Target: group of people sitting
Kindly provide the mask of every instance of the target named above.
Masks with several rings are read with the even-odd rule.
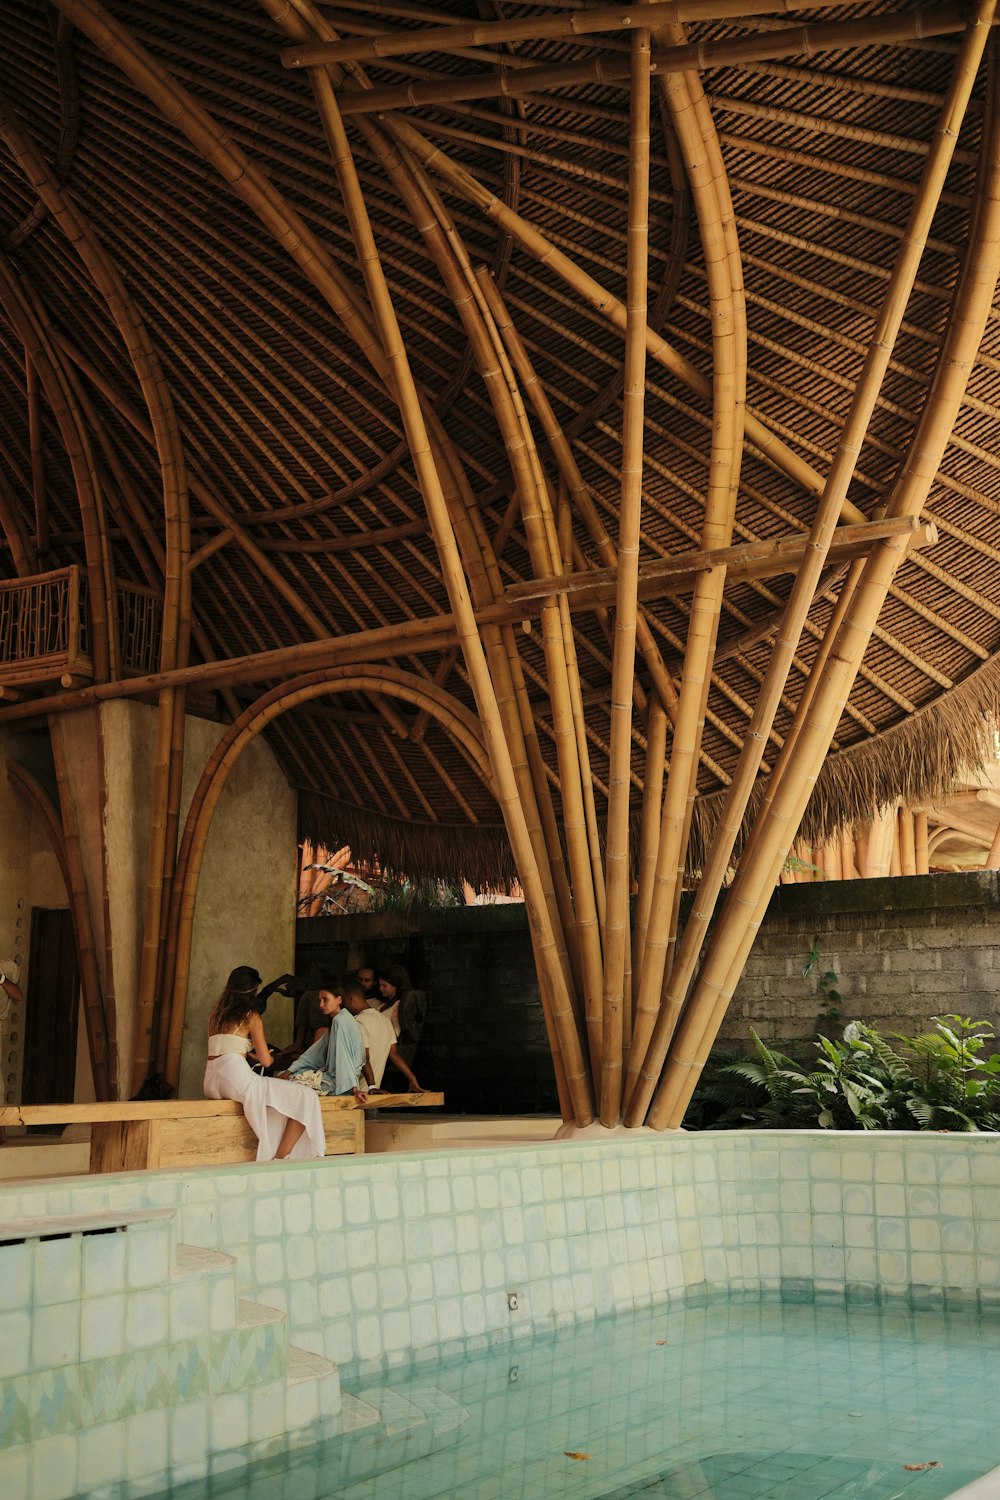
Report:
[[[318,989],[302,991],[297,1002],[294,1046],[276,1055],[267,1043],[262,1016],[270,994],[295,984],[294,976],[285,974],[262,990],[260,973],[245,965],[233,970],[209,1017],[208,1057],[204,1083],[205,1097],[237,1099],[259,1141],[257,1160],[323,1156],[326,1146],[317,1095],[356,1095],[360,1100],[380,1091],[387,1064],[396,1068],[406,1081],[409,1092],[422,1091],[410,1064],[426,1013],[426,996],[413,988],[402,965],[390,965],[380,977],[371,966],[362,966],[351,979],[324,982]]]

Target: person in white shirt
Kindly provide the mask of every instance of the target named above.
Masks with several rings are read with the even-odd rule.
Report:
[[[362,987],[357,981],[345,981],[342,986],[343,1005],[357,1020],[363,1031],[366,1053],[363,1075],[372,1089],[380,1089],[387,1062],[391,1062],[408,1081],[408,1093],[422,1092],[419,1082],[407,1063],[398,1051],[395,1032],[388,1013],[372,1009],[366,1001]]]

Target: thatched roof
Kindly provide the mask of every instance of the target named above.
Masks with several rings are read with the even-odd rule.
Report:
[[[134,57],[151,55],[157,88],[175,85],[173,110],[99,37],[91,0],[52,7],[0,0],[2,131],[0,135],[0,579],[87,563],[90,527],[102,529],[117,580],[164,590],[164,488],[136,363],[73,239],[40,203],[19,143],[27,138],[111,255],[155,348],[180,430],[190,486],[192,571],[192,662],[229,658],[448,613],[450,607],[395,400],[290,246],[285,226],[223,178],[223,144],[234,180],[245,155],[271,185],[269,201],[295,211],[363,302],[363,279],[306,69],[281,64],[291,42],[252,0],[108,0]],[[749,408],[797,461],[777,464],[748,436],[732,542],[740,545],[806,533],[853,393],[960,44],[953,29],[911,40],[857,42],[849,47],[744,63],[704,58],[703,77],[732,190],[746,292]],[[911,801],[939,790],[959,760],[973,758],[984,712],[996,712],[1000,634],[1000,323],[993,313],[926,511],[938,530],[935,544],[911,550],[897,573],[843,716],[813,808],[824,829],[901,790]],[[489,875],[510,867],[498,807],[475,756],[443,724],[404,701],[358,690],[306,702],[270,723],[268,738],[302,801],[307,830],[427,871]],[[471,97],[414,104],[401,115],[587,273],[624,301],[628,167],[628,82],[593,74],[525,97]],[[460,456],[481,527],[504,538],[499,566],[504,587],[533,577],[502,437],[453,303],[396,184],[345,110],[369,212],[417,383]],[[488,265],[612,536],[621,485],[623,335],[552,267],[530,254],[494,219],[438,182],[473,264]],[[979,79],[850,489],[851,518],[874,518],[887,502],[924,404],[968,239],[987,70]],[[653,359],[647,366],[641,557],[650,560],[700,548],[712,402]],[[708,384],[713,356],[704,244],[667,114],[653,112],[649,322]],[[790,584],[785,575],[729,580],[701,747],[699,787],[707,811],[731,775]],[[516,82],[527,67],[627,62],[629,41],[620,28],[591,36],[499,40],[488,50],[406,51],[359,64],[374,89],[415,90],[444,79]],[[576,5],[350,0],[320,9],[342,38],[417,31],[454,22],[567,16]],[[606,621],[593,609],[573,614],[599,815],[608,782],[610,655]],[[699,4],[682,7],[692,44],[918,11],[913,4],[802,5],[803,15],[698,20]],[[779,746],[844,573],[840,564],[825,574],[771,738]],[[677,677],[688,632],[689,590],[646,597],[648,616],[668,670]],[[537,613],[531,635],[518,631],[527,689],[544,759],[556,767]],[[473,708],[459,652],[438,643],[402,663]],[[230,683],[218,710],[232,715],[277,679]],[[77,419],[55,411],[39,346],[62,359],[57,381]],[[590,535],[576,516],[574,568],[601,565]],[[180,119],[193,103],[219,131],[197,142]],[[632,774],[644,776],[644,723],[635,712]],[[101,498],[81,507],[81,469],[90,466]],[[83,428],[90,454],[72,455],[69,433]]]

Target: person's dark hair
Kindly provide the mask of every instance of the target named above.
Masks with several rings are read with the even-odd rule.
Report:
[[[345,980],[340,976],[329,976],[324,978],[318,982],[317,991],[325,991],[336,996],[343,996]]]
[[[372,982],[376,987],[380,976],[378,971],[374,964],[363,962],[357,966],[352,977],[357,980],[361,970],[370,970],[372,974],[373,978]]]
[[[411,988],[411,982],[407,971],[401,964],[391,964],[381,973],[380,978],[394,987],[397,992],[406,991]]]
[[[211,1013],[209,1020],[209,1034],[222,1034],[235,1030],[257,1009],[255,999],[261,984],[261,975],[251,966],[238,966],[230,973],[225,986]]]
[[[345,1002],[350,998],[356,998],[365,999],[365,994],[363,986],[356,980],[352,978],[346,978],[342,981],[340,992]]]

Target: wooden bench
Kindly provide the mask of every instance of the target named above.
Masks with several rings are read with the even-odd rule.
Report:
[[[91,1124],[90,1173],[97,1173],[238,1163],[255,1160],[257,1141],[237,1101],[200,1099],[39,1105],[0,1106],[0,1126]],[[365,1110],[438,1107],[444,1104],[443,1093],[426,1091],[418,1094],[371,1094],[364,1105],[353,1096],[320,1097],[326,1140],[326,1155],[365,1153]]]

